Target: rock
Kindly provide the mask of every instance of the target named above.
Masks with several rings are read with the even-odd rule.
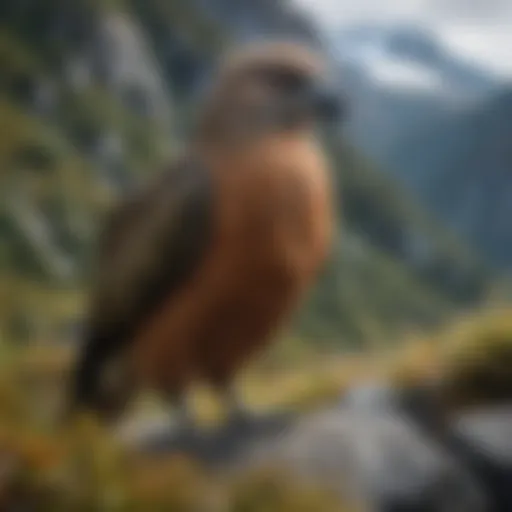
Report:
[[[98,74],[104,77],[110,90],[121,98],[128,107],[140,115],[159,120],[170,125],[172,110],[164,80],[145,34],[139,25],[128,16],[117,13],[112,13],[100,19],[94,51],[92,57],[92,61]]]
[[[146,430],[145,435],[134,436],[145,450],[179,452],[193,456],[217,470],[236,472],[266,467],[283,470],[336,493],[343,499],[358,503],[370,511],[397,512],[486,512],[484,498],[478,484],[458,461],[420,431],[400,412],[391,408],[359,409],[353,406],[335,407],[300,418],[286,415],[255,419],[250,424],[230,426],[209,433],[197,434],[167,430],[167,435],[157,434],[157,428]]]
[[[252,416],[245,421],[231,422],[216,428],[205,429],[200,427],[189,429],[180,428],[179,424],[170,422],[168,418],[156,417],[149,421],[146,419],[143,424],[122,425],[118,432],[119,436],[126,444],[138,447],[146,452],[159,453],[183,453],[211,467],[226,469],[234,466],[243,467],[250,462],[254,447],[266,446],[276,440],[287,431],[294,422],[293,417],[285,413],[268,415]]]
[[[352,410],[359,410],[388,412],[392,410],[397,411],[400,407],[400,401],[396,389],[382,382],[376,381],[349,388],[342,398],[341,405]]]
[[[424,386],[411,389],[398,390],[381,383],[372,383],[350,389],[342,403],[347,410],[361,412],[367,411],[400,415],[409,421],[426,436],[450,453],[452,457],[478,480],[487,498],[489,509],[493,512],[508,512],[512,510],[512,491],[510,491],[512,482],[512,409],[510,405],[505,407],[484,409],[459,414],[456,419],[443,418],[435,387]]]
[[[328,411],[302,420],[273,443],[255,450],[252,460],[262,464],[276,464],[291,470],[313,482],[322,484],[373,511],[448,512],[462,511],[467,512],[486,511],[484,498],[476,482],[457,460],[417,430],[405,419],[394,413],[341,410]]]
[[[353,387],[343,396],[342,406],[357,411],[368,411],[399,414],[405,417],[428,436],[440,434],[444,428],[439,395],[440,388],[435,387],[435,383],[406,388],[397,388],[386,383],[377,381]]]
[[[452,423],[452,441],[453,449],[484,485],[490,500],[492,512],[508,512],[512,510],[512,405],[503,407],[484,409],[462,414]]]

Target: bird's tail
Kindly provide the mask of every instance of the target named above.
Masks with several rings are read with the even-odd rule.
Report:
[[[67,394],[63,409],[63,420],[68,421],[80,412],[91,412],[104,421],[112,421],[117,418],[127,399],[127,387],[120,383],[119,378],[114,382],[106,378],[108,368],[113,359],[114,346],[109,339],[99,335],[93,335],[87,338],[76,360],[75,365],[71,373]]]
[[[102,363],[104,356],[101,349],[102,345],[100,337],[86,337],[71,372],[64,404],[63,415],[64,419],[69,419],[77,412],[85,409],[96,410],[96,404],[101,393],[100,386],[100,378]]]

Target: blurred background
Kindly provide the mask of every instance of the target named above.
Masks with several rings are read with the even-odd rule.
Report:
[[[453,380],[463,366],[465,402],[485,387],[487,400],[512,398],[512,328],[510,321],[512,242],[512,3],[502,0],[152,0],[3,0],[0,4],[0,325],[2,434],[7,452],[15,445],[27,468],[38,472],[62,463],[64,450],[56,440],[51,420],[51,397],[62,388],[70,355],[80,339],[87,284],[93,262],[96,235],[105,215],[121,196],[157,171],[179,149],[198,93],[202,90],[221,51],[243,41],[282,36],[315,46],[327,56],[350,108],[344,125],[329,137],[340,225],[332,254],[319,282],[283,339],[243,382],[252,404],[305,407],[333,399],[358,376],[375,380],[384,370],[410,383],[442,370],[443,380]],[[105,505],[103,487],[91,485],[88,510],[126,510]],[[48,499],[50,485],[37,481],[29,491]],[[142,505],[140,510],[197,510],[184,508]],[[468,376],[468,355],[478,377],[476,385]],[[41,510],[72,510],[56,501]],[[255,505],[232,510],[282,510]],[[199,408],[210,409],[210,398],[199,398]],[[89,442],[102,443],[88,428]],[[325,510],[317,504],[306,510]],[[501,380],[489,382],[499,372]]]

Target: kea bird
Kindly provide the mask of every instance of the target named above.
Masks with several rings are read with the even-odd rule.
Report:
[[[327,66],[313,50],[290,42],[255,43],[226,57],[220,64],[198,112],[197,121],[182,155],[116,208],[100,239],[96,278],[92,291],[86,336],[72,375],[71,408],[90,409],[102,415],[118,417],[136,387],[151,388],[173,403],[180,404],[189,384],[198,379],[207,383],[224,396],[234,415],[241,410],[233,388],[234,377],[252,355],[266,346],[275,336],[276,330],[290,317],[315,279],[329,251],[333,217],[328,164],[317,134],[322,124],[336,120],[339,109],[338,95],[328,87]]]

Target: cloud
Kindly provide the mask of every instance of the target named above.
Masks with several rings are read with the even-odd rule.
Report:
[[[321,21],[330,25],[367,21],[371,21],[404,19],[415,17],[422,9],[425,0],[390,0],[386,1],[378,0],[295,0],[295,3],[314,13]]]
[[[340,26],[360,23],[411,22],[428,27],[440,34],[441,38],[454,53],[498,75],[512,78],[512,0],[506,0],[293,0],[298,5],[310,12],[327,27],[335,28]]]
[[[501,25],[496,25],[490,28],[477,25],[461,24],[463,25],[444,26],[440,28],[438,32],[442,41],[455,54],[467,61],[481,66],[500,77],[512,78],[512,28]]]
[[[445,20],[448,16],[449,20],[456,22],[501,23],[505,22],[512,23],[512,3],[508,0],[430,0],[427,7],[431,10],[433,17]]]
[[[437,91],[441,88],[442,84],[441,78],[438,72],[428,67],[395,58],[383,52],[371,52],[374,54],[366,57],[367,71],[371,76],[373,80],[383,86],[387,86],[396,89],[415,90],[424,92]]]
[[[438,21],[500,23],[508,23],[512,25],[512,2],[508,0],[356,0],[295,0],[295,3],[314,13],[322,21],[330,25],[365,21],[404,20],[411,20],[430,23]]]

